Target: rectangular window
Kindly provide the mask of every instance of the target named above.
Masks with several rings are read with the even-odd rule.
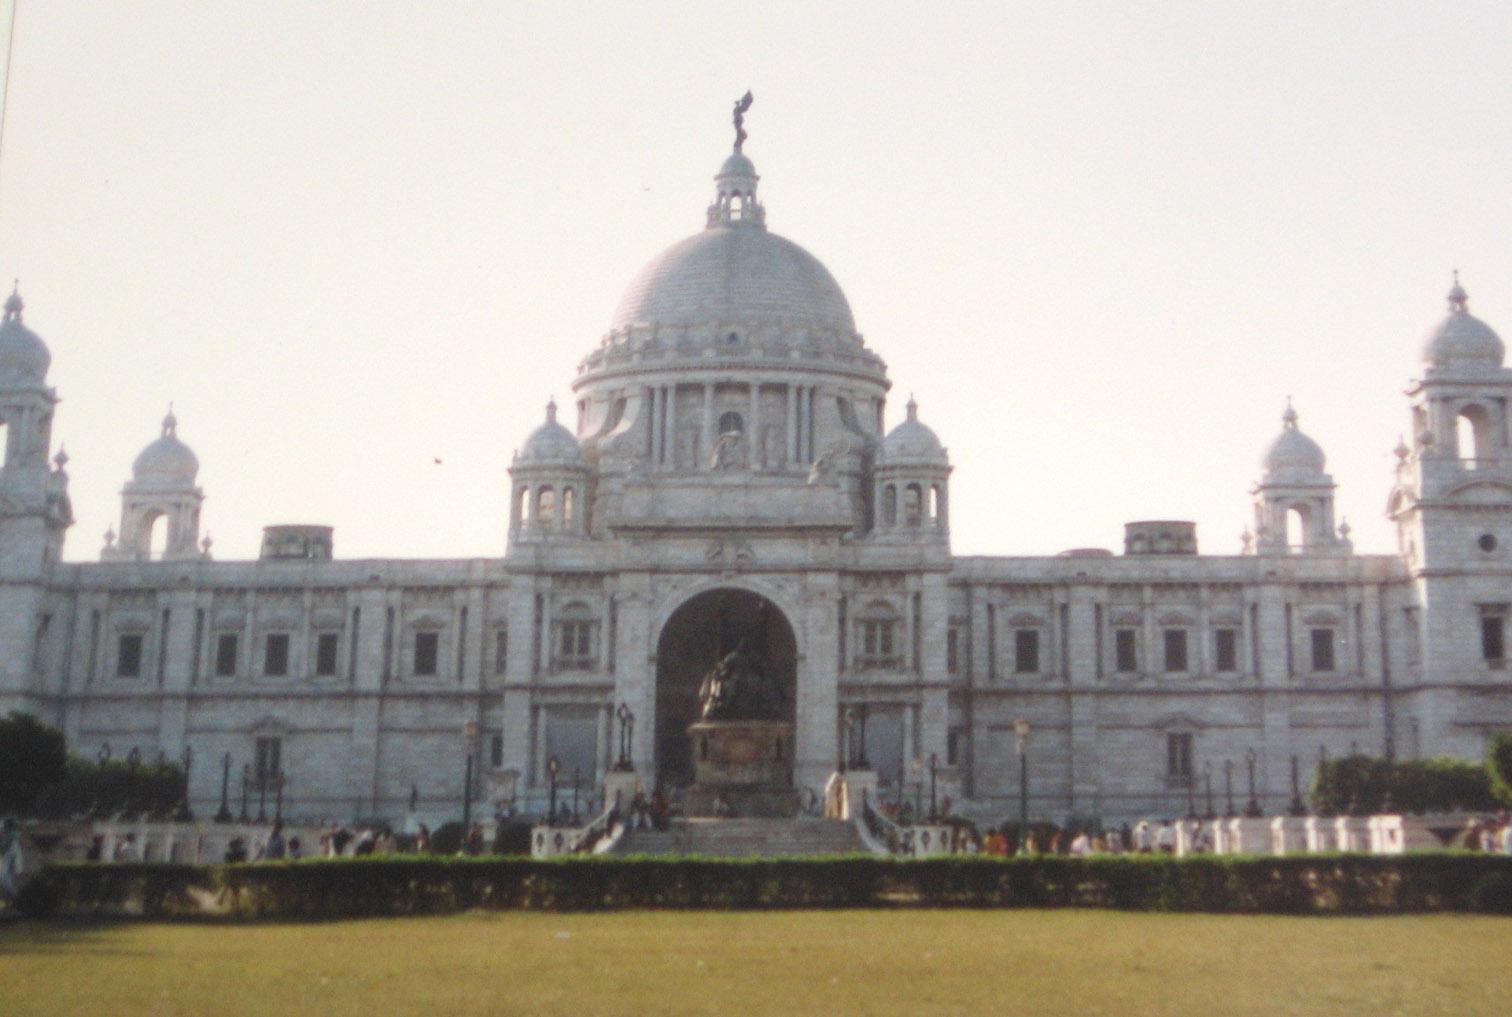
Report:
[[[1169,781],[1179,783],[1188,783],[1192,780],[1193,738],[1192,733],[1175,733],[1167,735],[1167,777]]]
[[[862,643],[862,654],[864,660],[875,663],[885,663],[892,660],[895,650],[895,623],[890,620],[866,620],[861,623]]]
[[[558,665],[564,668],[577,669],[590,669],[593,665],[593,622],[585,620],[559,622],[558,635]]]
[[[222,633],[217,636],[215,659],[215,676],[220,677],[232,677],[236,675],[238,645],[238,635],[234,633]]]
[[[144,635],[133,633],[119,635],[116,674],[120,677],[136,678],[141,676],[141,667],[144,639]]]
[[[1335,670],[1335,634],[1333,628],[1311,628],[1310,633],[1311,655],[1311,669],[1315,672],[1331,672]]]
[[[1034,629],[1019,629],[1015,631],[1014,652],[1014,669],[1016,673],[1035,673],[1039,671],[1039,631]]]
[[[504,674],[506,670],[508,645],[507,630],[499,629],[495,634],[494,658],[493,667],[494,673],[498,675]]]
[[[501,768],[503,764],[503,738],[502,734],[497,733],[490,735],[489,752],[490,766],[495,769]]]
[[[1483,659],[1494,667],[1502,667],[1505,661],[1505,615],[1500,612],[1485,611],[1481,617],[1481,643]]]
[[[969,751],[969,732],[963,729],[953,729],[947,732],[947,753],[946,760],[948,766],[959,766]]]
[[[1163,630],[1164,658],[1164,671],[1169,672],[1185,672],[1188,668],[1187,639],[1187,630],[1172,628]]]
[[[1132,628],[1120,628],[1115,630],[1115,671],[1127,673],[1137,672],[1138,668],[1137,649],[1137,631]]]
[[[416,633],[414,651],[414,674],[418,676],[432,676],[437,674],[439,651],[439,633],[434,631],[424,631]]]
[[[959,628],[952,626],[947,631],[947,673],[956,674],[959,670],[959,654],[960,632]]]
[[[281,737],[258,737],[255,743],[254,778],[259,788],[271,788],[275,786],[277,778],[281,775]]]
[[[277,677],[287,676],[289,660],[290,636],[286,633],[272,633],[267,635],[265,644],[264,671],[265,675]]]
[[[319,677],[325,677],[334,676],[337,671],[338,649],[338,633],[330,632],[318,633],[316,649],[315,674]]]
[[[1234,628],[1218,628],[1215,632],[1215,647],[1216,671],[1221,672],[1237,672],[1238,630]]]

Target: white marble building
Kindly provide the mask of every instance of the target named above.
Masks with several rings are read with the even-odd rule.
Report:
[[[951,461],[911,402],[904,422],[884,434],[887,368],[859,334],[843,291],[816,258],[766,228],[753,163],[737,150],[721,167],[704,229],[655,257],[630,283],[606,334],[577,366],[574,434],[551,408],[513,460],[504,556],[477,560],[340,560],[325,527],[271,527],[259,561],[217,562],[199,536],[198,463],[172,415],[132,466],[118,527],[97,564],[60,561],[70,513],[64,455],[48,462],[55,395],[45,382],[50,357],[11,296],[0,332],[0,415],[7,436],[0,485],[0,709],[27,709],[63,728],[74,751],[178,755],[192,745],[194,808],[209,815],[220,800],[221,764],[287,774],[290,812],[306,816],[398,816],[415,789],[426,813],[455,814],[463,790],[464,724],[477,724],[478,808],[514,781],[530,806],[545,798],[547,759],[594,787],[614,760],[619,705],[635,712],[632,759],[647,781],[685,777],[695,675],[708,663],[717,593],[739,614],[767,604],[773,660],[791,690],[794,772],[800,785],[816,789],[836,764],[846,708],[865,707],[867,755],[887,788],[924,779],[933,758],[941,791],[984,819],[1017,813],[1020,774],[1013,721],[1028,719],[1031,812],[1048,817],[1184,812],[1190,790],[1223,792],[1226,761],[1242,800],[1252,752],[1260,796],[1272,811],[1290,801],[1293,756],[1306,780],[1320,753],[1481,755],[1488,731],[1512,724],[1505,635],[1512,594],[1512,380],[1500,338],[1472,315],[1456,282],[1445,319],[1431,331],[1407,405],[1413,446],[1400,448],[1386,509],[1399,528],[1398,554],[1358,556],[1336,520],[1324,455],[1288,408],[1254,485],[1254,540],[1242,555],[1199,555],[1191,523],[1131,522],[1122,555],[1088,549],[1032,559],[956,556],[949,541]]]

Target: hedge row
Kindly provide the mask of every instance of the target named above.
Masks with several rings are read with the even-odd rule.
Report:
[[[1086,907],[1131,910],[1296,914],[1370,913],[1479,910],[1512,912],[1512,859],[1464,852],[1390,857],[1351,855],[1270,858],[1054,857],[1021,859],[969,858],[905,861],[867,857],[815,859],[596,858],[535,861],[524,859],[370,859],[217,866],[60,864],[43,871],[25,890],[17,905],[34,916],[179,918],[312,919],[450,913],[468,909],[578,910],[652,908]]]

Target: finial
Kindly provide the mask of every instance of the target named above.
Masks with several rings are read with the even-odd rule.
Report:
[[[1403,436],[1399,435],[1398,442],[1394,450],[1394,454],[1399,461],[1405,461],[1410,454],[1410,450],[1406,443]]]
[[[19,278],[13,282],[13,291],[5,301],[3,322],[21,321],[24,308],[24,302],[19,293]]]
[[[918,415],[917,411],[918,405],[912,393],[906,405],[907,417],[908,421],[917,421]]]
[[[546,418],[548,423],[555,423],[557,416],[557,405],[554,396],[550,398],[546,407]]]
[[[64,447],[60,445],[59,449],[53,460],[58,470],[61,471],[65,468],[70,459]]]
[[[742,146],[748,135],[743,127],[744,115],[752,105],[753,99],[753,94],[749,90],[734,104],[733,119],[735,131],[734,151],[738,153],[742,152]]]
[[[1288,394],[1286,404],[1286,408],[1282,416],[1283,424],[1289,429],[1296,429],[1299,416],[1293,406],[1292,397]]]
[[[1447,296],[1449,308],[1453,313],[1463,313],[1467,311],[1468,295],[1460,283],[1458,270],[1454,269],[1452,274],[1453,278],[1452,286]]]
[[[1240,535],[1242,554],[1247,554],[1251,553],[1254,537],[1249,528],[1247,524]]]
[[[201,548],[204,555],[208,557],[208,556],[213,545],[213,541],[208,531],[201,542]]]
[[[112,527],[108,527],[104,535],[104,544],[107,549],[113,546],[116,538],[116,534]]]
[[[1343,517],[1338,528],[1338,533],[1340,538],[1347,541],[1352,530],[1347,520],[1347,517]]]
[[[174,413],[173,405],[170,401],[167,414],[163,420],[162,425],[162,430],[163,436],[176,436],[177,419]]]

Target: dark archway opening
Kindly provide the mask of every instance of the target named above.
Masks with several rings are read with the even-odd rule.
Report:
[[[783,692],[785,722],[793,723],[796,686],[796,643],[793,630],[780,609],[767,598],[741,589],[719,589],[697,594],[676,610],[665,624],[657,644],[657,675],[655,740],[658,781],[669,786],[686,786],[694,781],[693,747],[686,728],[700,717],[699,688],[703,678],[716,663],[722,646],[726,653],[745,635],[749,647],[759,647],[765,658],[767,671]]]

